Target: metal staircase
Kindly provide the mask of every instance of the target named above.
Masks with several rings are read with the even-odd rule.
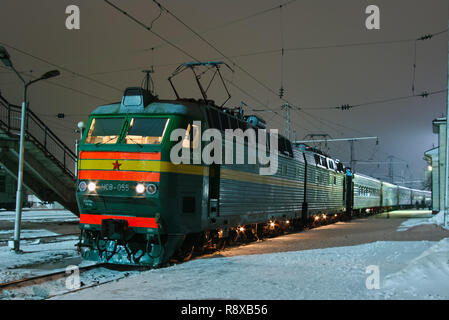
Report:
[[[24,171],[23,180],[24,186],[42,200],[50,202],[58,202],[68,210],[79,216],[75,195],[76,175],[75,166],[77,161],[75,153],[68,147],[28,108],[26,120],[26,129],[24,161]],[[13,176],[17,179],[21,114],[21,108],[11,104],[0,94],[0,164]]]

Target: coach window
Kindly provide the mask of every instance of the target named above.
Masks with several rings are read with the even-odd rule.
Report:
[[[88,144],[113,144],[117,143],[124,123],[124,118],[94,118],[91,123],[85,143]]]
[[[328,168],[328,167],[326,159],[327,158],[321,157],[321,165],[324,167]]]
[[[269,154],[270,150],[270,135],[267,131],[266,133],[266,150]]]

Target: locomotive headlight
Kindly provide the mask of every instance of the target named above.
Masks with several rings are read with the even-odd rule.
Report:
[[[146,189],[147,191],[150,195],[154,195],[157,191],[157,186],[153,184],[149,184]]]
[[[90,192],[94,192],[96,189],[96,184],[94,182],[90,182],[87,187]]]
[[[83,181],[79,183],[79,191],[84,192],[87,190],[87,186],[86,182]]]
[[[136,188],[136,192],[139,194],[143,194],[145,191],[145,185],[140,183],[141,184],[137,184]]]

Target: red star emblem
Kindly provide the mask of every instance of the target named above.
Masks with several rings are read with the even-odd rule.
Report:
[[[115,163],[112,163],[114,167],[113,169],[115,172],[115,170],[119,171],[120,170],[120,166],[123,165],[119,163],[117,159]]]

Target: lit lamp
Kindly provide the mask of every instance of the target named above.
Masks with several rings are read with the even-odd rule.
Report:
[[[20,253],[20,235],[21,227],[22,205],[22,199],[23,191],[22,187],[23,181],[24,144],[26,118],[27,98],[27,90],[30,85],[39,81],[49,79],[60,75],[59,70],[53,70],[46,73],[39,78],[28,82],[26,82],[20,74],[14,67],[10,58],[10,56],[6,49],[2,46],[0,46],[0,59],[5,66],[12,69],[22,82],[24,86],[21,116],[20,144],[19,151],[19,164],[17,182],[16,205],[16,211],[14,235],[14,246],[13,250],[17,253]]]

